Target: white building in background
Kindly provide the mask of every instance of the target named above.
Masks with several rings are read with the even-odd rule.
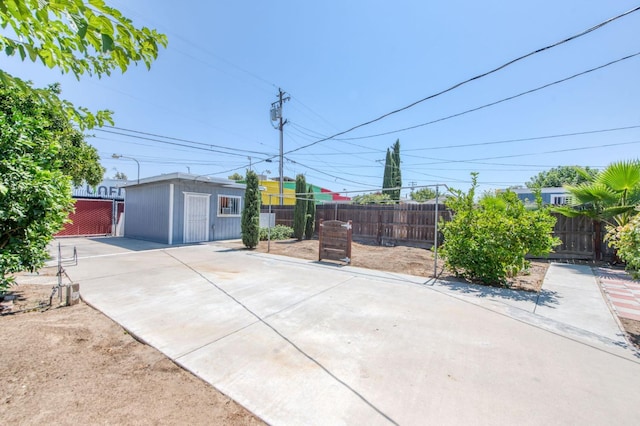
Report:
[[[75,198],[91,198],[106,199],[122,201],[125,199],[125,186],[127,185],[127,181],[112,179],[104,179],[101,183],[94,187],[85,183],[82,185],[74,187],[71,195]]]
[[[541,197],[544,205],[566,205],[570,203],[570,194],[564,187],[547,187],[545,188],[541,188]],[[510,189],[526,204],[536,204],[535,195],[532,189],[526,188],[522,188],[520,189]]]

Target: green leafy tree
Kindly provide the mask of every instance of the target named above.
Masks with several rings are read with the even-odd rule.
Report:
[[[260,209],[261,197],[259,187],[259,181],[255,172],[248,170],[246,176],[246,189],[244,199],[244,203],[241,220],[241,229],[242,241],[245,246],[250,249],[254,248],[258,245],[260,236]]]
[[[237,173],[231,174],[233,175],[228,176],[228,179],[234,181],[240,181],[244,180],[244,177],[240,174],[236,172]]]
[[[0,120],[0,141],[2,145],[0,197],[0,264],[3,288],[10,283],[10,273],[39,267],[47,255],[45,248],[55,232],[59,231],[72,206],[70,195],[70,183],[79,184],[84,180],[93,185],[99,183],[104,173],[95,150],[86,144],[83,137],[70,123],[74,122],[81,130],[112,121],[110,111],[91,112],[60,98],[59,85],[43,89],[37,88],[0,68],[0,86],[3,102]],[[63,73],[73,73],[78,79],[85,74],[98,76],[109,75],[114,70],[126,71],[129,65],[142,62],[148,67],[157,56],[159,47],[167,44],[166,36],[144,27],[137,28],[117,10],[106,6],[103,0],[2,0],[0,4],[0,48],[6,55],[41,63],[50,68],[57,68]]]
[[[305,176],[299,173],[296,177],[296,182],[295,191],[296,201],[294,207],[294,215],[293,222],[294,236],[298,241],[302,240],[304,236],[307,219],[307,188]]]
[[[305,229],[305,239],[312,239],[314,234],[315,229],[316,215],[316,206],[314,197],[313,192],[311,186],[309,186],[308,191],[307,210],[306,215],[307,217]]]
[[[598,171],[595,169],[587,167],[571,166],[558,166],[549,170],[541,172],[529,180],[526,184],[527,188],[561,187],[565,185],[577,185],[589,182],[597,175]]]
[[[440,252],[445,260],[446,266],[458,275],[470,280],[490,284],[506,284],[506,280],[528,267],[525,255],[543,256],[549,254],[554,246],[559,244],[559,240],[553,237],[552,232],[555,220],[546,209],[541,208],[541,202],[539,198],[539,209],[531,211],[526,209],[513,192],[508,191],[495,195],[484,195],[476,205],[474,200],[477,183],[477,173],[472,175],[472,185],[468,193],[454,190],[454,196],[447,199],[447,206],[455,212],[452,221],[442,223],[444,242]]]
[[[556,207],[552,209],[569,217],[586,216],[598,221],[603,221],[612,227],[625,225],[637,212],[635,208],[640,202],[640,161],[635,160],[613,162],[587,182],[578,185],[570,185],[564,186],[570,194],[571,205],[567,207]]]
[[[84,181],[95,186],[102,180],[104,169],[100,166],[96,150],[85,142],[82,133],[72,127],[64,113],[49,104],[44,104],[32,93],[16,91],[0,86],[0,191],[0,291],[5,289],[13,282],[9,274],[25,270],[36,270],[49,257],[46,248],[55,233],[61,230],[73,206],[71,195],[71,183],[78,185]]]
[[[114,179],[119,180],[127,181],[128,179],[127,175],[125,173],[117,171],[114,175]]]
[[[430,200],[435,198],[436,197],[436,193],[434,189],[427,187],[420,189],[416,191],[411,192],[410,195],[411,199],[415,201],[422,202]]]
[[[376,193],[372,194],[367,194],[354,196],[351,201],[355,204],[395,204],[395,201],[391,199],[391,198],[388,194],[380,193]]]
[[[17,55],[24,61],[39,62],[49,68],[57,68],[64,73],[71,73],[78,78],[84,74],[101,76],[108,75],[115,70],[126,71],[131,64],[144,63],[148,69],[157,56],[159,48],[168,44],[166,36],[146,27],[138,28],[117,10],[106,5],[104,0],[58,0],[54,1],[32,0],[2,0],[0,4],[0,24],[4,30],[0,35],[0,48],[8,57]],[[83,128],[111,121],[111,112],[101,111],[94,114],[83,108],[77,108],[67,101],[62,101],[56,94],[46,90],[35,89],[22,80],[0,69],[0,83],[8,89],[30,93],[62,110],[68,118]]]

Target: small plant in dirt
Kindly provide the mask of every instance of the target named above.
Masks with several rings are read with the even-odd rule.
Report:
[[[277,225],[271,228],[269,236],[269,227],[260,228],[260,240],[265,241],[269,239],[270,236],[271,241],[279,240],[283,240],[292,238],[293,234],[293,228],[283,225]]]
[[[626,263],[626,270],[631,274],[634,279],[640,279],[640,215],[636,214],[625,225],[612,228],[607,235],[609,246],[614,247],[617,251],[618,257]]]
[[[477,173],[472,173],[472,185],[468,193],[453,190],[455,196],[447,199],[447,206],[455,212],[452,220],[442,224],[444,243],[440,252],[444,259],[446,266],[458,276],[490,285],[506,285],[507,279],[528,268],[529,262],[525,259],[525,255],[543,256],[549,254],[560,241],[551,235],[556,219],[550,215],[547,209],[543,209],[539,199],[539,209],[531,211],[526,209],[524,205],[515,194],[509,191],[495,195],[484,195],[478,203],[474,203],[475,191],[477,184]]]

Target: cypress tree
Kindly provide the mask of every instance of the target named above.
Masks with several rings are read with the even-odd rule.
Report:
[[[254,248],[258,245],[259,239],[259,223],[261,198],[259,188],[259,182],[257,174],[249,169],[246,174],[246,188],[244,200],[244,207],[242,211],[241,224],[241,229],[242,241],[245,246],[250,249]]]
[[[402,181],[400,163],[400,143],[398,138],[395,143],[392,147],[393,151],[391,156],[393,161],[393,164],[391,176],[391,187],[397,187],[398,189],[394,190],[391,195],[394,200],[399,201],[400,197],[401,190],[399,189],[402,185]]]
[[[296,200],[294,208],[294,216],[293,221],[294,237],[299,241],[303,239],[305,231],[307,216],[307,208],[306,193],[307,189],[306,180],[303,174],[298,174],[296,177],[296,184],[295,191]]]
[[[316,206],[312,188],[310,185],[308,191],[307,210],[306,214],[307,218],[305,230],[305,239],[312,239],[315,230],[316,212]]]
[[[392,163],[393,161],[391,153],[389,149],[387,149],[384,171],[382,187],[383,188],[382,193],[392,196],[392,192],[389,188],[393,187],[392,182],[391,174],[392,174],[393,165]]]

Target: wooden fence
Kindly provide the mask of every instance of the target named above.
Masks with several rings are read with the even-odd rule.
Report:
[[[354,239],[367,242],[374,242],[381,245],[408,245],[429,248],[433,246],[435,229],[435,204],[367,205],[337,204],[317,205],[316,220],[316,230],[320,220],[352,221]],[[612,259],[612,250],[602,241],[603,233],[597,228],[604,229],[603,224],[595,224],[591,219],[584,217],[569,218],[552,212],[557,219],[553,234],[561,240],[561,245],[556,247],[550,258],[555,259]],[[271,206],[271,211],[276,217],[276,223],[292,227],[294,206]],[[442,220],[450,220],[451,212],[443,205],[438,205],[438,217]],[[262,206],[262,212],[269,212],[269,206]],[[443,241],[439,235],[439,245]]]
[[[613,256],[613,250],[607,246],[603,239],[605,231],[604,224],[596,222],[589,218],[583,216],[572,218],[567,217],[557,213],[551,213],[557,220],[553,232],[554,236],[558,237],[562,241],[561,245],[555,248],[551,258],[578,259],[605,259],[610,260]]]
[[[317,206],[316,215],[316,230],[320,220],[337,220],[345,222],[351,220],[353,225],[353,236],[360,241],[375,242],[381,245],[411,245],[429,248],[433,245],[435,229],[435,205],[423,204],[377,205],[325,204]],[[293,226],[293,206],[272,206],[271,210],[276,216],[276,224]],[[439,205],[438,217],[447,220],[451,214],[446,210],[444,205]],[[263,206],[262,212],[268,212],[268,206]]]

